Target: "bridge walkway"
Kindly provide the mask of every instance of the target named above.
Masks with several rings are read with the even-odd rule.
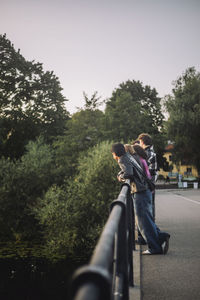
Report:
[[[156,194],[156,222],[160,229],[168,232],[171,234],[169,251],[167,255],[161,255],[141,256],[141,300],[186,300],[190,299],[195,300],[200,300],[200,213],[200,190],[190,189],[185,190],[158,190]],[[142,246],[143,250],[145,250],[147,246]],[[130,298],[131,300],[135,298]]]

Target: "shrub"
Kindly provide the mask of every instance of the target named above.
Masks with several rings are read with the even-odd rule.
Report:
[[[49,255],[81,255],[86,256],[90,255],[94,247],[107,218],[109,214],[109,206],[119,192],[119,185],[116,179],[116,175],[118,171],[118,166],[113,159],[110,151],[111,147],[111,143],[104,142],[88,150],[87,155],[79,158],[78,174],[73,178],[70,179],[63,188],[55,186],[50,188],[45,195],[38,203],[38,205],[35,209],[35,213],[42,226],[46,241],[46,250]]]

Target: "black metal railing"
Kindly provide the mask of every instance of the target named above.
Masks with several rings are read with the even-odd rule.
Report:
[[[102,300],[118,299],[129,300],[129,286],[134,286],[133,273],[133,251],[135,248],[135,224],[133,207],[133,203],[130,192],[130,181],[128,180],[123,184],[117,199],[112,202],[110,214],[95,249],[89,264],[78,269],[73,275],[71,289],[71,296],[73,300]]]

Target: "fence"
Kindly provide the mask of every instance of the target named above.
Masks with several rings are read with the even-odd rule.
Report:
[[[102,299],[106,300],[115,299],[129,300],[129,286],[134,286],[133,273],[133,251],[135,248],[135,224],[133,206],[133,202],[130,193],[130,181],[128,180],[123,184],[117,199],[112,202],[110,214],[95,249],[89,264],[78,269],[73,276],[71,290],[71,295],[73,300],[98,300]]]

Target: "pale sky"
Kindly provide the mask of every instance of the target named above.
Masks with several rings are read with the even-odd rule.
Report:
[[[28,60],[43,63],[44,70],[54,71],[55,75],[59,78],[63,91],[63,95],[69,100],[66,105],[67,109],[71,114],[77,111],[76,107],[84,107],[83,90],[90,97],[96,90],[103,100],[111,97],[113,91],[119,84],[128,80],[139,80],[145,85],[149,85],[157,90],[160,97],[170,93],[173,87],[171,82],[178,78],[189,67],[194,66],[199,73],[200,69],[200,0],[0,0],[0,34],[6,33],[9,40],[13,43],[16,50],[20,48],[22,55]]]

